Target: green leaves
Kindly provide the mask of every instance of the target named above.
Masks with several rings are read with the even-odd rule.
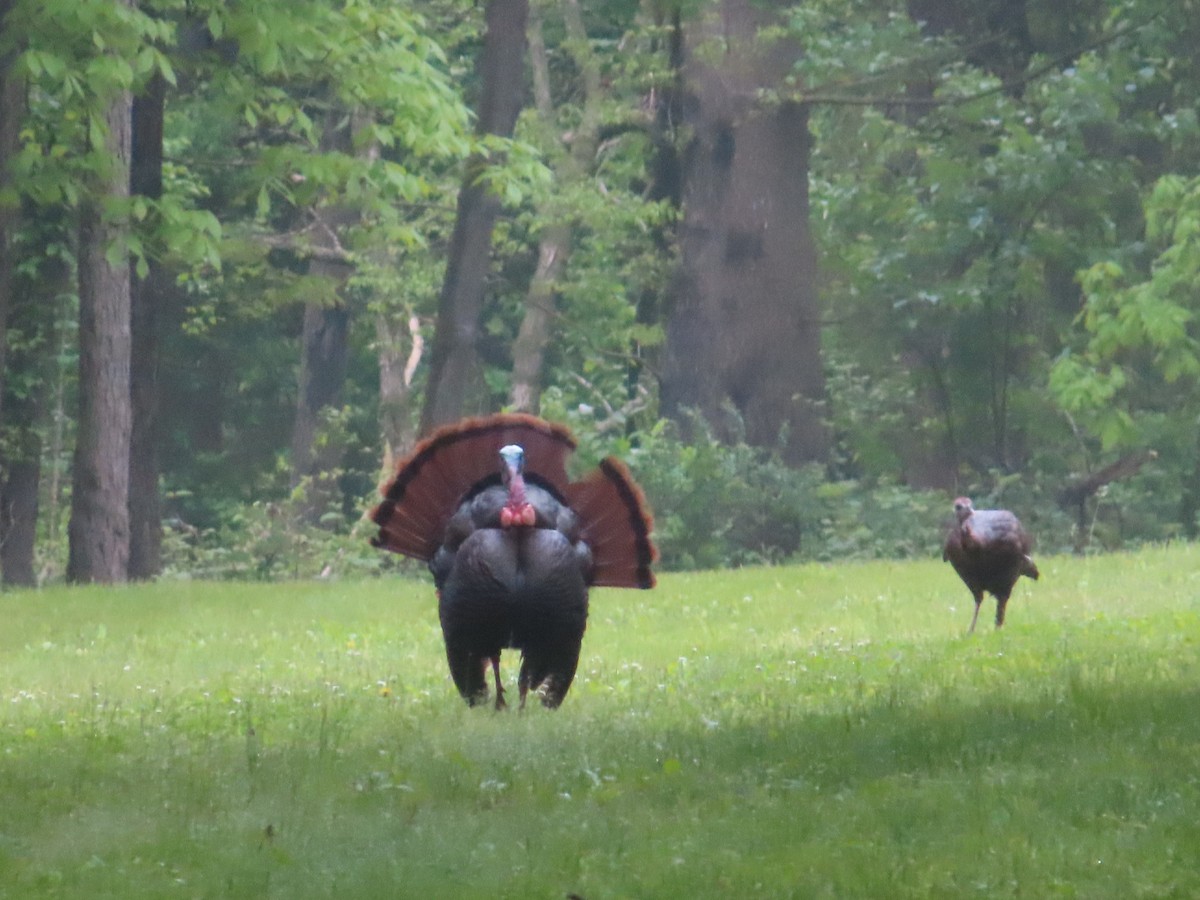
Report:
[[[1153,185],[1145,204],[1146,237],[1160,248],[1139,282],[1129,283],[1138,276],[1112,260],[1097,262],[1080,274],[1086,302],[1078,320],[1086,339],[1081,354],[1061,357],[1055,364],[1049,386],[1067,410],[1095,416],[1104,446],[1113,446],[1136,438],[1132,412],[1146,391],[1159,384],[1158,403],[1168,396],[1193,420],[1200,406],[1194,398],[1196,378],[1200,377],[1200,341],[1197,336],[1197,315],[1200,303],[1200,181],[1167,174]]]
[[[986,69],[972,38],[945,21],[935,39],[923,28],[905,49],[900,25],[883,25],[884,3],[866,10],[807,3],[796,32],[813,53],[802,65],[816,96],[890,95],[894,101],[864,110],[838,102],[814,106],[813,205],[832,322],[825,341],[830,359],[880,383],[904,385],[864,428],[849,428],[851,471],[881,472],[907,464],[923,472],[925,455],[948,453],[976,468],[1026,466],[1042,448],[1080,446],[1085,456],[1055,451],[1054,466],[1087,468],[1093,451],[1150,439],[1144,422],[1162,410],[1183,411],[1177,445],[1195,447],[1195,383],[1200,371],[1196,318],[1199,263],[1195,185],[1197,125],[1193,99],[1200,75],[1188,49],[1197,39],[1194,17],[1161,4],[1133,1],[1094,5],[1095,20],[1068,11],[1055,21],[1030,18],[1029,57],[1014,56],[1025,68]],[[832,380],[832,407],[840,425],[861,397],[847,380]],[[977,4],[959,6],[964,22],[980,12]],[[875,35],[860,27],[875,14]]]

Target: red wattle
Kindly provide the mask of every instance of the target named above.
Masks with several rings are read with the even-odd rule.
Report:
[[[501,527],[506,528],[517,526],[526,526],[533,527],[536,523],[536,511],[531,504],[527,503],[515,509],[507,505],[500,508],[500,521]]]

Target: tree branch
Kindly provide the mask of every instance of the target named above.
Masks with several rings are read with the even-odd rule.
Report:
[[[996,85],[972,94],[945,98],[895,95],[857,96],[851,94],[809,93],[800,92],[788,100],[811,105],[850,106],[877,106],[898,105],[929,108],[961,106],[992,95],[1010,92],[1018,87],[1022,87],[1061,67],[1082,54],[1110,44],[1130,32],[1146,26],[1162,15],[1156,13],[1143,22],[1128,22],[1109,33],[1059,55],[1019,77],[1003,80]]]
[[[1080,505],[1106,485],[1118,480],[1130,477],[1138,472],[1144,464],[1157,458],[1157,452],[1151,449],[1136,452],[1122,457],[1113,463],[1090,475],[1068,484],[1059,494],[1059,502],[1064,507]]]

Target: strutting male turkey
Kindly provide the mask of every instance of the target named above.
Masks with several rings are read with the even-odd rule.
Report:
[[[996,627],[1003,626],[1006,606],[1016,581],[1022,575],[1038,580],[1039,571],[1031,556],[1032,539],[1014,514],[1006,510],[975,510],[969,498],[959,497],[954,502],[955,522],[947,534],[942,559],[951,563],[974,597],[975,608],[969,632],[974,631],[984,593],[989,591],[996,599]]]
[[[499,665],[502,648],[516,648],[523,654],[518,680],[522,709],[529,691],[537,693],[546,707],[558,707],[574,679],[587,618],[589,587],[596,585],[647,589],[656,583],[650,566],[658,555],[650,536],[652,519],[641,491],[622,462],[610,457],[580,481],[569,482],[565,462],[577,444],[567,428],[526,414],[501,414],[464,420],[435,431],[400,462],[393,478],[382,489],[384,499],[369,515],[380,528],[373,545],[428,562],[438,592],[440,617],[451,676],[459,692],[473,706],[488,698],[487,667],[494,676],[497,710],[505,706]]]

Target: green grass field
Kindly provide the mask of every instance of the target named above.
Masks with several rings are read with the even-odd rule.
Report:
[[[1003,632],[992,631],[990,597],[977,634],[967,637],[971,596],[942,562],[849,564],[668,575],[654,592],[596,591],[576,685],[559,712],[467,709],[448,680],[431,584],[411,581],[269,585],[170,583],[118,589],[61,589],[0,595],[0,897],[554,898],[765,897],[1198,897],[1200,886],[1200,547],[1178,547],[1088,559],[1042,558],[1042,581],[1020,583]],[[509,685],[515,681],[516,657],[504,666]]]

